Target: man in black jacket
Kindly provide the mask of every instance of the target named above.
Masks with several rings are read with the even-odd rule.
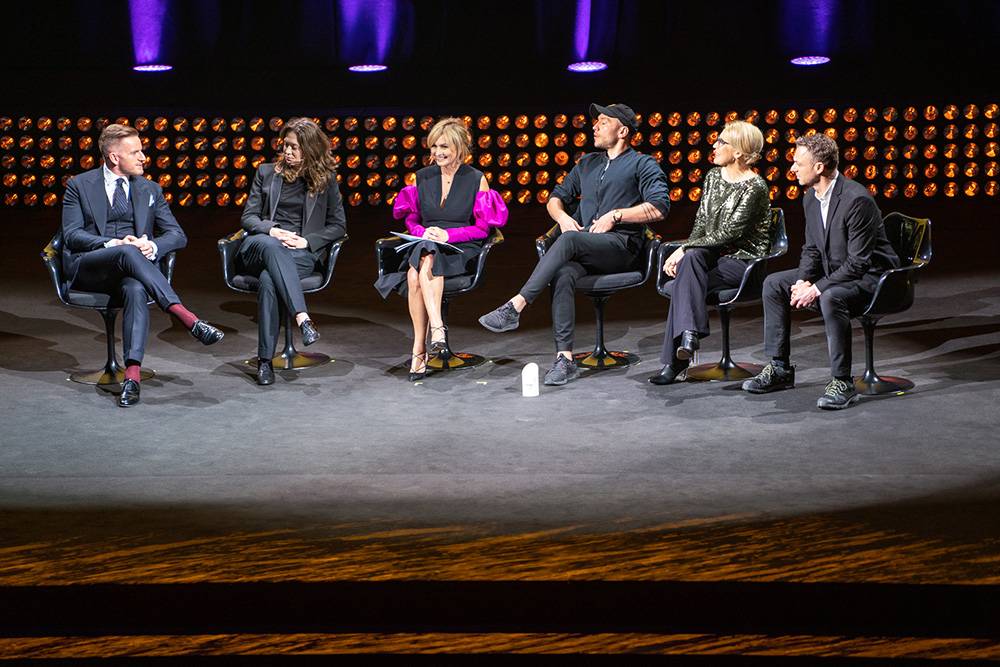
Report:
[[[763,288],[765,351],[772,359],[759,375],[743,383],[743,389],[754,394],[794,387],[794,368],[790,364],[789,320],[791,308],[817,307],[823,317],[827,337],[832,378],[816,405],[823,410],[848,408],[859,399],[851,373],[851,317],[860,313],[873,295],[878,279],[884,271],[898,267],[899,261],[884,232],[881,214],[868,189],[838,173],[838,146],[822,133],[798,138],[792,168],[804,190],[803,199],[806,220],[805,239],[799,268],[768,275]]]

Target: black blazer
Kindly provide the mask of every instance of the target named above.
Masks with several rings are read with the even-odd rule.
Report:
[[[834,184],[828,211],[828,224],[824,230],[820,204],[812,187],[805,192],[803,201],[806,221],[805,237],[797,279],[812,282],[822,293],[828,286],[860,281],[865,288],[871,290],[883,272],[899,266],[899,261],[885,234],[881,213],[870,193],[865,187],[840,174]]]
[[[320,262],[324,260],[323,253],[330,243],[346,234],[346,222],[342,201],[334,173],[326,190],[319,193],[307,193],[301,235],[307,240],[309,249]],[[275,172],[275,163],[265,163],[258,168],[241,218],[241,226],[248,234],[267,234],[275,224],[273,220],[278,205],[282,180]]]
[[[78,271],[81,253],[102,248],[112,237],[104,234],[110,208],[104,185],[103,166],[77,175],[68,181],[63,200],[62,225],[63,249],[62,259],[64,280],[67,287],[72,283]],[[134,224],[137,236],[145,235],[157,245],[157,259],[186,246],[187,238],[171,211],[158,184],[143,177],[129,177],[129,195],[133,206]]]

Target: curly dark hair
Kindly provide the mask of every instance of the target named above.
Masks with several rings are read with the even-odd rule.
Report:
[[[823,133],[814,134],[800,137],[796,140],[795,145],[804,147],[812,156],[815,161],[824,165],[824,173],[829,174],[837,169],[839,161],[839,150],[835,141]]]
[[[335,177],[335,164],[331,151],[329,139],[315,122],[307,118],[293,118],[281,128],[279,136],[283,141],[289,133],[294,132],[302,151],[302,162],[296,166],[286,165],[283,154],[278,158],[275,170],[280,174],[286,182],[291,182],[301,176],[305,182],[309,192],[316,193],[324,191]]]

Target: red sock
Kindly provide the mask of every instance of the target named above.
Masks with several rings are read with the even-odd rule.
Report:
[[[167,311],[176,317],[185,327],[189,329],[193,328],[198,318],[181,304],[174,304],[168,307]]]
[[[141,381],[141,365],[137,363],[127,363],[125,370],[125,380],[132,380],[138,383]]]

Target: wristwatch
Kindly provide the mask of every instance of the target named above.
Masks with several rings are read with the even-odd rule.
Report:
[[[620,210],[616,209],[617,210],[612,211],[612,217],[613,223],[617,225],[617,224],[621,222],[622,218],[622,214]]]

